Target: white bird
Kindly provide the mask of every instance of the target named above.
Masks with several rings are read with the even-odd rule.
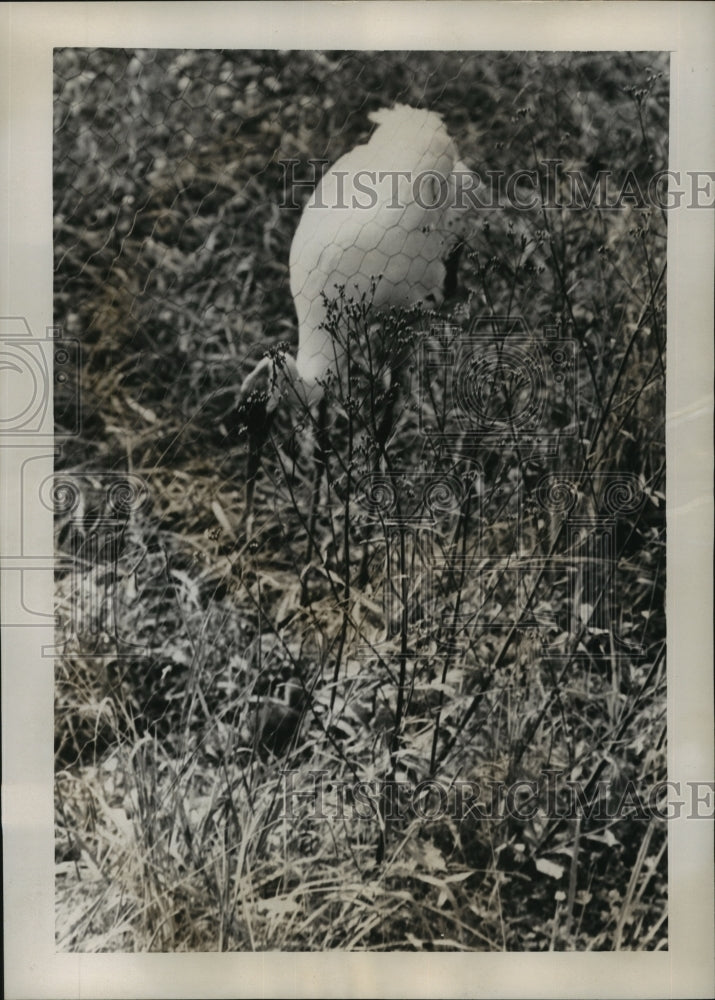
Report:
[[[336,299],[342,285],[346,298],[368,296],[373,311],[388,307],[410,307],[422,302],[434,308],[443,302],[448,262],[455,268],[469,208],[466,192],[473,186],[473,176],[462,162],[439,114],[402,105],[369,114],[378,127],[367,142],[348,152],[327,170],[305,207],[292,242],[289,261],[290,285],[298,321],[298,348],[296,358],[274,352],[263,359],[242,383],[241,398],[252,444],[249,460],[246,517],[251,513],[254,479],[272,415],[282,397],[311,407],[323,399],[326,381],[333,375],[343,375],[346,361],[346,338],[336,338],[329,322],[330,301]]]

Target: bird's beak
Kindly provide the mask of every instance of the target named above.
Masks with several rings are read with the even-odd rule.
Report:
[[[268,359],[264,359],[245,380],[241,388],[238,410],[240,423],[247,429],[248,453],[246,475],[246,495],[244,512],[240,522],[240,528],[244,530],[249,541],[252,533],[253,511],[256,479],[260,468],[262,454],[265,443],[269,436],[275,412],[268,406],[269,392],[258,385],[259,376],[269,368]]]

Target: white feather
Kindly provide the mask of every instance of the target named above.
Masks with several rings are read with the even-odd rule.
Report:
[[[423,301],[437,307],[442,301],[445,276],[444,261],[465,231],[468,207],[461,193],[470,176],[439,114],[400,104],[370,113],[369,118],[378,126],[366,143],[356,146],[327,170],[302,213],[290,250],[290,283],[298,321],[299,340],[296,360],[287,359],[280,372],[267,358],[243,381],[242,396],[253,390],[270,367],[268,410],[274,409],[288,381],[292,396],[311,404],[320,400],[324,378],[343,364],[343,351],[326,328],[326,300],[337,297],[337,286],[345,286],[347,297],[373,294],[373,307],[411,306]]]
[[[346,285],[346,295],[370,294],[372,282],[377,281],[373,304],[376,308],[413,305],[424,300],[440,305],[445,275],[444,260],[463,231],[466,209],[459,205],[459,172],[468,173],[439,114],[402,105],[372,112],[369,116],[378,126],[368,141],[345,154],[326,172],[304,210],[290,251],[290,282],[298,320],[299,340],[296,367],[309,399],[320,397],[319,382],[342,361],[341,353],[324,327],[326,308],[324,297],[336,297],[336,285]]]

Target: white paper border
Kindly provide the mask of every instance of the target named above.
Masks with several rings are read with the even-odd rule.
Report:
[[[9,3],[1,6],[2,168],[9,200],[1,208],[0,315],[24,315],[38,337],[52,322],[52,47],[69,46],[224,48],[672,50],[671,168],[679,171],[714,169],[715,7],[712,3],[445,2],[263,3]],[[52,661],[39,657],[40,629],[3,629],[3,804],[6,997],[15,998],[343,996],[478,997],[711,997],[713,990],[713,828],[708,820],[671,820],[669,833],[670,951],[657,953],[407,955],[299,954],[83,955],[54,953],[54,893],[52,851]],[[713,506],[712,384],[713,380],[713,211],[680,209],[669,213],[668,280],[668,381],[667,385],[669,778],[684,782],[710,779],[713,756],[712,596]],[[0,447],[0,552],[8,541],[20,501],[12,449]],[[52,614],[52,573],[47,570],[47,612]],[[42,538],[52,538],[49,522],[37,526]]]

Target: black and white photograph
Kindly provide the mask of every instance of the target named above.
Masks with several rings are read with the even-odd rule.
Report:
[[[389,36],[303,42],[305,25],[273,44],[247,44],[227,11],[261,20],[255,4],[202,5],[225,10],[227,36],[212,43],[130,31],[94,45],[91,30],[55,34],[43,128],[47,147],[42,294],[52,301],[40,328],[16,298],[2,318],[3,379],[10,388],[2,426],[2,455],[21,502],[3,557],[5,643],[19,635],[44,678],[48,796],[37,810],[52,837],[50,947],[59,961],[288,952],[280,964],[332,954],[413,956],[421,969],[471,955],[465,978],[352,983],[356,995],[544,995],[545,984],[469,986],[484,954],[532,953],[556,964],[560,954],[633,953],[662,970],[683,939],[674,868],[696,858],[712,819],[712,770],[676,770],[692,704],[692,743],[712,741],[712,648],[686,646],[711,639],[710,580],[695,583],[712,550],[707,514],[711,437],[696,446],[691,481],[682,447],[704,423],[711,434],[712,343],[701,356],[703,380],[687,382],[703,330],[684,328],[676,252],[690,253],[677,214],[712,222],[713,162],[681,163],[677,112],[682,67],[669,45],[564,43],[477,44],[474,31],[396,44],[394,22]],[[276,26],[296,13],[369,16],[386,5],[263,4]],[[184,987],[107,982],[105,995],[197,996]],[[276,995],[338,995],[328,980],[279,987]],[[597,996],[596,982],[584,976],[550,995]],[[684,995],[708,995],[709,953]],[[428,4],[454,14],[477,17],[493,4]],[[654,995],[645,988],[616,977],[622,995]],[[260,995],[247,979],[232,995]],[[699,849],[683,849],[683,822]],[[675,981],[661,995],[682,995]]]

